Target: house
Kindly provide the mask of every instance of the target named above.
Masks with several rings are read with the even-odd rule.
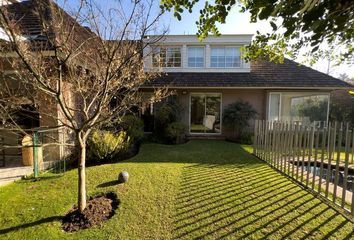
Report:
[[[144,91],[149,92],[152,88],[167,87],[176,92],[176,97],[183,108],[181,121],[188,126],[188,136],[213,136],[226,137],[229,132],[222,123],[224,109],[230,104],[238,100],[248,101],[258,113],[258,119],[289,121],[299,121],[305,124],[315,122],[319,123],[328,121],[330,97],[330,92],[339,89],[347,89],[353,86],[345,82],[285,58],[283,65],[263,60],[250,63],[243,61],[241,47],[251,43],[252,35],[225,35],[218,37],[209,37],[200,42],[195,35],[167,35],[157,44],[151,44],[145,51],[145,71],[162,70],[165,74],[144,85]],[[317,109],[318,113],[312,110],[298,110],[302,106],[311,105],[311,103],[318,105]],[[153,42],[157,36],[149,36],[145,40]],[[149,109],[148,115],[154,113]]]
[[[250,43],[253,35],[226,35],[219,37],[210,37],[201,42],[193,35],[171,35],[163,37],[162,41],[155,42],[162,36],[148,36],[145,40],[149,45],[144,50],[143,58],[146,71],[161,71],[165,74],[146,84],[141,89],[143,93],[148,95],[154,88],[167,87],[176,93],[176,98],[183,107],[181,121],[187,125],[189,135],[202,137],[206,136],[225,137],[229,132],[222,123],[224,109],[230,104],[240,99],[249,102],[258,113],[258,118],[274,120],[287,120],[307,122],[328,120],[329,94],[333,89],[347,89],[352,86],[344,82],[286,59],[284,64],[276,64],[265,61],[259,61],[252,63],[243,62],[242,57],[241,47]],[[63,119],[60,114],[58,105],[44,99],[35,103],[25,96],[20,96],[16,99],[23,101],[24,111],[17,114],[22,119],[21,126],[27,129],[40,128],[50,128],[57,125]],[[53,52],[53,48],[43,35],[43,30],[37,16],[31,12],[33,1],[27,1],[19,2],[13,1],[9,8],[22,26],[22,36],[32,42],[34,51],[46,51],[49,57]],[[75,35],[78,39],[72,39],[73,46],[78,45],[94,34],[88,29],[81,26],[63,10],[55,5],[52,9],[48,9],[48,23],[53,23],[58,12],[69,25],[75,25]],[[314,99],[326,108],[317,116],[305,116],[299,113],[297,107]],[[6,62],[2,61],[0,65],[0,81],[18,83],[15,72]],[[14,135],[10,132],[1,131],[0,136],[0,144],[11,145],[20,145],[22,135]],[[50,146],[43,154],[45,159],[62,159],[65,154],[62,146]],[[153,130],[154,105],[145,106],[143,114],[147,131]],[[54,129],[47,138],[42,139],[43,143],[53,139],[60,142],[66,142],[72,133],[63,133]],[[17,148],[3,150],[4,155],[21,156],[21,150]],[[75,106],[75,97],[70,94],[68,85],[66,93],[71,105]],[[50,34],[54,39],[58,34],[53,30]]]
[[[33,86],[27,85],[20,79],[17,69],[14,69],[10,63],[12,59],[11,53],[0,56],[0,87],[8,87],[10,91],[1,91],[0,96],[1,100],[15,103],[16,110],[12,113],[17,125],[22,129],[16,128],[9,129],[8,119],[1,119],[0,130],[0,166],[17,166],[22,165],[22,151],[21,146],[24,135],[31,135],[36,131],[39,143],[46,146],[37,150],[43,151],[43,159],[46,167],[64,159],[70,153],[71,147],[68,145],[73,145],[73,132],[67,128],[57,127],[67,120],[65,120],[58,104],[50,97],[42,92],[37,94],[32,91],[27,91]],[[55,39],[63,38],[66,36],[59,36],[58,27],[71,30],[71,37],[67,39],[67,45],[73,48],[86,44],[87,45],[86,39],[93,39],[95,36],[90,30],[78,24],[75,19],[58,6],[52,1],[48,0],[34,1],[19,1],[13,0],[5,3],[0,2],[1,7],[6,9],[12,19],[18,26],[19,32],[21,39],[28,42],[32,51],[37,52],[41,55],[50,59],[54,58],[55,54],[55,48],[51,41]],[[77,103],[75,97],[70,90],[70,84],[63,82],[64,96],[69,107],[74,107]],[[8,44],[8,39],[6,34],[0,29],[0,42],[5,49]],[[38,15],[35,10],[44,12],[42,20]],[[45,33],[45,23],[51,26]],[[51,71],[47,68],[48,78]],[[57,25],[61,23],[65,23],[59,26]],[[6,148],[1,148],[4,144]]]

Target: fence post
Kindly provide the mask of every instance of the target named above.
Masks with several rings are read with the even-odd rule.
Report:
[[[257,145],[258,133],[257,129],[258,131],[258,121],[260,120],[255,120],[254,132],[253,147],[253,154],[257,156]]]
[[[324,158],[325,152],[327,148],[326,147],[326,142],[328,145],[327,138],[327,132],[330,126],[329,124],[327,127],[323,129],[322,138],[321,155],[320,168],[320,172],[318,188],[318,192],[321,193],[322,189],[321,186],[323,179],[322,180],[323,176],[324,162]]]
[[[327,166],[326,183],[326,187],[325,196],[328,197],[329,189],[329,185],[331,174],[331,161],[333,152],[335,149],[335,145],[336,135],[337,122],[335,122],[333,127],[333,131],[331,135],[331,128],[329,128],[329,132],[328,136],[329,142],[329,146],[328,159]]]
[[[347,185],[348,170],[349,164],[349,152],[350,140],[349,123],[346,124],[345,139],[345,161],[344,172],[343,187],[342,196],[341,207],[343,208],[345,205],[345,201]],[[353,203],[352,204],[353,206]]]
[[[319,139],[319,135],[320,137],[318,129],[314,124],[314,135],[315,139],[314,154],[314,169],[312,181],[312,187],[313,191],[315,188],[315,178],[317,171],[317,161],[318,155]]]
[[[336,162],[335,171],[334,184],[333,201],[334,203],[336,200],[337,190],[339,174],[339,169],[340,157],[342,141],[343,133],[343,123],[341,123],[340,126],[338,139],[337,146],[337,151]]]
[[[33,168],[34,174],[34,178],[37,179],[38,177],[39,172],[38,155],[38,148],[37,150],[38,144],[37,146],[38,140],[38,133],[35,131],[34,130],[32,139],[33,145],[33,162],[34,170]]]

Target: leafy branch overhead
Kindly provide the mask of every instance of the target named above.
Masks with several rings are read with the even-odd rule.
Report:
[[[201,40],[211,34],[216,35],[220,35],[216,25],[218,23],[224,23],[232,8],[239,5],[242,13],[249,12],[251,15],[250,22],[254,23],[263,20],[267,20],[272,28],[272,33],[257,33],[251,45],[247,47],[246,60],[250,60],[260,57],[269,57],[272,59],[282,60],[284,53],[292,57],[298,54],[300,49],[304,47],[310,50],[305,55],[310,56],[315,60],[322,56],[316,52],[321,49],[322,44],[327,47],[341,46],[336,55],[339,62],[348,62],[352,63],[354,59],[353,45],[354,29],[354,2],[345,0],[299,0],[295,1],[281,0],[217,0],[212,4],[206,1],[204,7],[200,12],[200,18],[196,23],[198,27],[197,34]],[[199,0],[187,1],[189,0],[161,0],[161,7],[169,11],[174,11],[174,16],[180,20],[182,11],[185,9],[191,12]]]

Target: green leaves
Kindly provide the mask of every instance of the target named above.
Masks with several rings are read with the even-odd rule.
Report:
[[[249,12],[251,15],[250,22],[255,22],[271,18],[270,24],[274,33],[272,36],[261,36],[257,33],[256,40],[251,43],[257,45],[248,55],[249,59],[254,59],[258,56],[268,54],[273,60],[274,54],[271,52],[275,51],[276,55],[283,54],[293,55],[299,52],[300,48],[308,47],[311,52],[316,52],[324,42],[329,46],[334,46],[341,45],[345,50],[341,54],[338,59],[354,58],[354,52],[352,44],[354,37],[354,5],[351,1],[339,0],[311,0],[307,1],[265,0],[241,0],[237,3],[236,0],[216,0],[213,4],[206,1],[204,8],[200,12],[200,20],[197,22],[198,30],[197,36],[201,39],[205,38],[211,33],[215,35],[220,34],[216,26],[217,23],[224,23],[228,14],[236,4],[241,4],[241,12]],[[174,9],[176,18],[180,20],[181,8],[185,8],[191,11],[197,1],[179,0],[162,0],[161,3],[169,9]],[[280,20],[283,24],[279,24]]]

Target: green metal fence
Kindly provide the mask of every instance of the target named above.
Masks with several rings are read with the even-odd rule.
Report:
[[[22,130],[5,128],[0,128],[0,157],[4,166],[12,159],[8,160],[10,155],[8,152],[17,152],[20,158],[22,153],[24,148],[32,150],[33,168],[33,174],[36,179],[42,170],[50,170],[58,172],[65,172],[67,168],[67,162],[68,158],[73,151],[75,144],[69,130],[65,128],[39,128]],[[20,143],[24,136],[30,137],[30,143],[25,146]],[[5,137],[10,135],[11,132],[12,140],[11,141]],[[18,166],[22,166],[24,161],[22,158],[22,163],[17,163]]]

